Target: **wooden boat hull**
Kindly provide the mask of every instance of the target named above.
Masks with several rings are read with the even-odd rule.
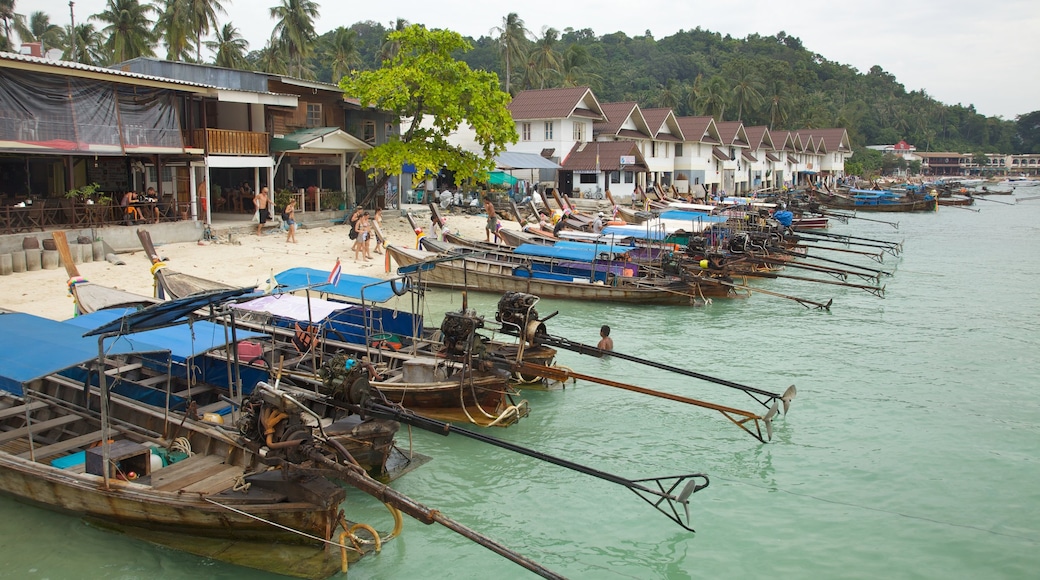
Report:
[[[973,205],[975,200],[970,197],[940,197],[937,203],[941,206],[969,206]]]
[[[641,285],[634,283],[624,287],[578,282],[567,282],[515,276],[512,272],[518,265],[469,257],[453,261],[440,262],[432,269],[422,272],[421,283],[452,289],[463,289],[500,294],[507,292],[522,292],[536,295],[542,298],[594,301],[605,301],[650,304],[697,304],[707,297],[729,297],[734,295],[732,289],[705,281],[701,283],[669,283],[656,286],[651,284]],[[439,255],[433,253],[390,246],[388,251],[399,266],[414,265]]]
[[[831,208],[838,209],[871,212],[914,212],[933,211],[938,207],[935,199],[900,202],[860,203],[854,199],[843,196],[817,191],[815,195],[820,203]]]
[[[332,541],[341,504],[346,496],[344,490],[326,478],[287,482],[280,470],[244,477],[251,485],[243,492],[234,492],[234,475],[263,469],[254,453],[231,442],[229,434],[216,434],[216,428],[188,420],[178,430],[200,453],[131,481],[111,477],[106,489],[103,476],[50,465],[50,460],[87,447],[100,428],[99,420],[52,405],[36,409],[34,443],[30,456],[28,436],[17,437],[24,414],[12,414],[0,423],[0,435],[5,441],[0,456],[0,493],[35,505],[82,517],[100,526],[127,533],[141,539],[235,564],[306,578],[325,578],[339,571],[339,552],[328,549],[325,544],[284,528]],[[161,411],[113,394],[111,414],[112,420],[145,432],[163,433],[164,419]],[[76,392],[82,393],[82,384],[63,377],[39,379],[36,390],[52,400],[76,400]],[[27,400],[3,395],[2,407],[15,410]],[[121,440],[129,435],[126,430],[112,429],[110,437]],[[46,428],[47,421],[65,421],[60,427]],[[273,544],[286,547],[285,551],[270,549]],[[229,507],[255,516],[242,515]]]

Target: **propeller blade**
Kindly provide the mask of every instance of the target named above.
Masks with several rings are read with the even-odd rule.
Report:
[[[783,411],[784,415],[787,415],[790,404],[794,397],[796,396],[797,392],[795,385],[792,385],[786,389],[781,398],[783,405]]]

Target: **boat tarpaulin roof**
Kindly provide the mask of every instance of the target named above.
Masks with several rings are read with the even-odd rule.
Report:
[[[670,234],[659,227],[649,227],[644,223],[639,225],[614,225],[605,227],[602,232],[603,235],[622,237],[629,237],[637,239],[646,240],[659,241],[664,239]]]
[[[212,305],[221,304],[233,299],[256,292],[254,288],[237,288],[210,291],[194,294],[180,299],[164,302],[136,311],[123,311],[127,313],[97,328],[88,331],[84,336],[93,336],[110,333],[127,334],[149,330],[171,324],[195,311]]]
[[[280,292],[294,292],[308,288],[320,293],[357,300],[362,300],[362,290],[364,300],[380,303],[388,301],[395,296],[392,290],[390,281],[371,277],[346,274],[341,274],[339,281],[336,285],[327,283],[331,272],[299,266],[274,275]]]
[[[98,339],[84,337],[82,327],[22,313],[0,314],[0,335],[7,337],[4,348],[0,350],[0,388],[16,395],[23,395],[22,385],[26,383],[98,358]],[[106,351],[115,354],[133,352],[167,352],[169,349],[138,341],[132,344],[126,341],[106,339]]]
[[[560,165],[540,155],[531,153],[511,152],[506,151],[495,157],[496,166],[500,169],[510,170],[511,169],[560,169]]]
[[[312,323],[317,323],[329,317],[334,312],[354,307],[353,305],[340,302],[333,302],[315,297],[310,298],[284,293],[263,296],[250,301],[233,305],[234,308],[253,312],[261,312],[296,321],[308,321]]]
[[[667,220],[678,220],[690,222],[693,221],[705,223],[721,223],[726,222],[728,218],[723,216],[710,215],[702,212],[677,210],[669,210],[661,213],[660,218]]]
[[[167,326],[116,337],[112,339],[116,345],[125,345],[131,350],[141,352],[143,344],[160,344],[170,351],[174,361],[182,362],[211,350],[225,347],[232,338],[238,341],[265,337],[265,334],[235,328],[234,333],[223,325],[208,321],[196,321],[190,324],[186,323],[173,326]],[[120,319],[126,314],[136,311],[133,309],[109,309],[79,316],[64,322],[81,329],[91,329]]]
[[[605,244],[601,245],[579,242],[564,242],[560,241],[552,246],[536,244],[522,244],[513,250],[515,254],[535,256],[571,261],[586,262],[591,262],[596,259],[602,259],[601,254],[611,251],[611,247]],[[633,248],[625,247],[622,251],[619,247],[612,253],[625,253]]]

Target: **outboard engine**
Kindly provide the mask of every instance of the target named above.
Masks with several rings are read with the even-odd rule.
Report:
[[[537,336],[546,334],[546,327],[539,319],[538,313],[533,306],[540,300],[537,296],[519,292],[505,292],[499,302],[495,320],[506,326],[516,327],[516,333],[530,343],[535,345]]]
[[[443,336],[443,341],[447,349],[447,356],[461,356],[466,354],[467,347],[470,343],[472,337],[476,330],[484,327],[484,320],[482,316],[478,316],[474,310],[467,309],[457,312],[447,312],[441,325],[440,330]]]

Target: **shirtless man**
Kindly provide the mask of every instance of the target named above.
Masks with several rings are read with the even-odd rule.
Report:
[[[262,235],[262,230],[264,225],[270,218],[270,201],[267,187],[262,187],[259,192],[255,195],[253,200],[255,207],[258,211],[259,215],[259,220],[257,230],[257,234],[258,236]]]
[[[609,351],[613,351],[613,340],[609,337],[610,331],[610,327],[607,325],[603,325],[600,332],[601,338],[597,346],[600,350]]]
[[[489,197],[484,199],[484,205],[487,216],[486,235],[486,241],[490,241],[492,235],[494,235],[496,243],[498,242],[498,236],[497,232],[498,226],[498,219],[496,211]]]

